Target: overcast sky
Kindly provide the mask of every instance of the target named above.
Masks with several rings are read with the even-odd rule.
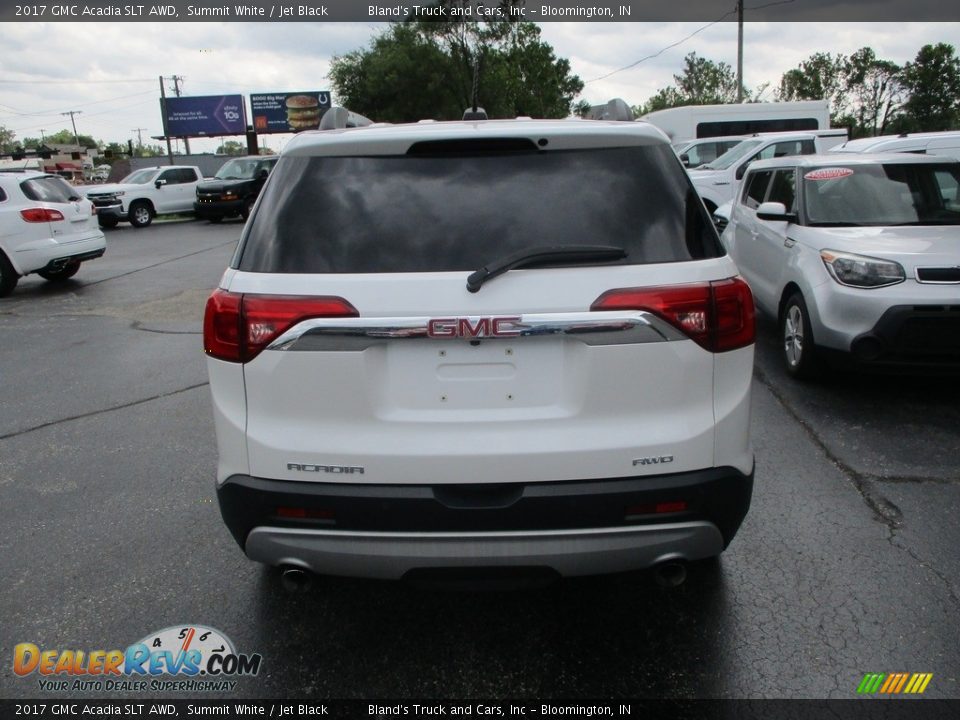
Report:
[[[332,89],[327,78],[331,57],[364,47],[384,27],[366,23],[265,24],[229,23],[0,23],[0,45],[3,49],[3,72],[0,76],[0,124],[15,131],[19,140],[70,128],[70,118],[59,113],[78,109],[77,130],[104,142],[136,140],[136,128],[143,128],[143,138],[161,134],[158,76],[182,75],[185,95],[241,94]],[[550,23],[541,24],[543,39],[552,45],[557,55],[570,59],[573,71],[587,83],[581,97],[596,105],[616,96],[638,105],[673,80],[688,52],[735,66],[737,27],[732,21],[715,24],[686,39],[706,23]],[[868,44],[879,56],[901,64],[914,58],[921,45],[943,41],[960,48],[960,23],[750,23],[745,24],[744,77],[749,88],[770,82],[765,99],[771,99],[782,74],[816,51],[848,54]],[[193,151],[214,151],[220,141],[207,139],[191,141]],[[278,150],[289,136],[265,136],[267,145]],[[605,78],[601,77],[655,53],[660,55]]]

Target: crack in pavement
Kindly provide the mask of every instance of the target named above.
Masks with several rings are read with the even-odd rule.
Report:
[[[874,513],[879,521],[894,529],[902,523],[902,512],[894,503],[870,486],[872,478],[859,472],[837,457],[812,426],[788,403],[786,398],[774,385],[767,376],[759,367],[754,367],[754,375],[771,393],[781,406],[800,426],[830,462],[836,466],[851,482],[866,504]]]
[[[162,261],[113,276],[94,281],[88,283],[84,283],[84,287],[92,286],[115,279],[117,279],[183,259],[215,250],[231,244],[235,245],[238,241],[236,239],[180,256]]]
[[[97,410],[42,423],[38,425],[8,433],[0,436],[0,441],[16,437],[49,427],[114,411],[136,406],[175,395],[209,385],[209,382],[203,382],[182,388],[162,393],[149,397]]]
[[[951,599],[956,606],[960,609],[960,598],[954,585],[946,574],[929,562],[920,557],[910,548],[904,544],[897,542],[900,538],[895,529],[891,528],[887,540],[890,545],[906,553],[922,567],[928,570],[936,576],[943,584],[946,588]]]
[[[799,425],[830,462],[836,466],[851,482],[866,504],[887,528],[887,542],[893,547],[907,554],[923,568],[931,572],[944,586],[952,602],[960,609],[960,597],[949,577],[928,561],[918,556],[915,551],[904,544],[898,532],[903,523],[903,514],[897,505],[871,487],[871,483],[882,481],[874,477],[860,473],[835,456],[815,430],[787,401],[784,395],[777,390],[766,375],[759,367],[755,367],[754,375],[771,393],[781,406]],[[945,484],[954,484],[953,480],[942,480],[935,478],[898,478],[891,482],[937,482]]]
[[[161,261],[116,275],[88,282],[84,282],[80,287],[76,289],[75,293],[78,297],[86,287],[90,287],[164,265],[201,254],[217,250],[228,245],[234,245],[239,241],[235,239],[183,255]],[[0,315],[14,317],[23,317],[15,308],[6,310],[0,311]],[[18,301],[26,307],[30,300],[25,299]],[[68,315],[71,313],[64,313],[61,315]]]
[[[157,334],[172,335],[203,335],[203,331],[187,331],[167,330],[144,327],[141,321],[135,321],[130,324],[130,328],[134,330]]]

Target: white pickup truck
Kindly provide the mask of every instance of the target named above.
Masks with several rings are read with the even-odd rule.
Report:
[[[772,133],[760,134],[747,138],[713,161],[687,172],[709,212],[713,213],[717,208],[733,199],[738,185],[750,163],[756,160],[824,152],[834,146],[846,141],[848,136],[846,128],[804,132]]]
[[[121,221],[129,221],[131,225],[137,228],[148,226],[156,215],[184,213],[193,213],[197,183],[204,177],[197,166],[161,166],[135,170],[118,183],[91,187],[85,194],[96,206],[99,223],[104,228],[113,228]]]

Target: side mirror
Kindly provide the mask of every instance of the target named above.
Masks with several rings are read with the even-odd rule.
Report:
[[[266,168],[262,168],[257,174],[257,179],[262,181],[267,179],[269,172]]]
[[[788,222],[795,222],[797,218],[796,214],[787,212],[784,204],[779,202],[763,202],[757,209],[757,218],[762,220]]]
[[[679,158],[684,166],[685,167],[690,167],[690,162],[689,157],[687,153],[683,153],[679,155]]]
[[[168,182],[164,179],[157,179],[154,184],[157,189],[159,189],[164,185]]]
[[[738,180],[742,180],[747,169],[750,164],[749,161],[739,166],[735,174],[735,178]]]

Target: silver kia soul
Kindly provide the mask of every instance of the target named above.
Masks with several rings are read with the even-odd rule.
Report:
[[[716,557],[729,545],[750,507],[754,459],[748,433],[754,334],[754,298],[721,245],[702,203],[662,132],[644,123],[519,120],[407,124],[302,133],[287,145],[246,227],[230,267],[207,303],[204,330],[219,452],[217,491],[223,519],[248,558],[296,572],[398,579],[419,571],[526,569],[581,576]]]

